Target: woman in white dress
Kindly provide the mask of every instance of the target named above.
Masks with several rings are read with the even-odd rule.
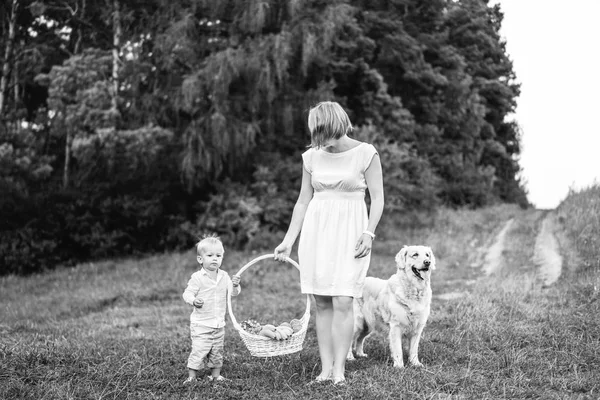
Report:
[[[353,298],[362,296],[362,289],[369,265],[371,248],[375,230],[383,211],[384,200],[381,163],[376,149],[371,145],[346,136],[353,129],[348,116],[337,102],[321,102],[310,110],[307,123],[311,134],[311,148],[303,154],[303,173],[301,189],[288,230],[282,242],[274,251],[275,258],[282,261],[289,256],[296,238],[300,235],[298,251],[302,292],[313,295],[316,305],[316,329],[322,370],[315,380],[319,382],[332,380],[334,384],[344,383],[345,363],[353,333]],[[371,199],[370,213],[368,213],[364,197],[367,188]]]

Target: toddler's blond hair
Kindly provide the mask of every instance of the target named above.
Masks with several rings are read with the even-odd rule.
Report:
[[[215,234],[211,234],[209,235],[204,235],[201,240],[196,243],[195,248],[196,246],[197,255],[202,255],[202,254],[208,247],[212,246],[216,246],[218,245],[224,248],[223,244],[220,238]]]

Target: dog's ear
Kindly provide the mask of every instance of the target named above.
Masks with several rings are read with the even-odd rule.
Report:
[[[406,264],[406,259],[408,248],[407,246],[403,246],[403,247],[397,254],[395,258],[395,261],[398,269],[404,269]]]
[[[435,270],[436,268],[436,262],[434,254],[431,248],[432,247],[428,247],[428,251],[430,252],[431,257],[431,261],[430,268],[431,270]]]

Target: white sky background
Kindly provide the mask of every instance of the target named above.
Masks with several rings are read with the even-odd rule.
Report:
[[[521,84],[521,93],[517,101],[516,120],[523,131],[520,163],[530,202],[538,208],[555,208],[566,196],[570,188],[579,189],[600,181],[600,0],[495,0],[489,4],[500,3],[504,16],[501,33],[506,42],[507,51],[512,61],[517,78],[517,82]]]

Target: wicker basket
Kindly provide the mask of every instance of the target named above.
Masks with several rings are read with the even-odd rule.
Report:
[[[293,333],[288,339],[282,340],[277,340],[265,337],[261,335],[255,334],[245,331],[237,321],[232,311],[231,290],[228,290],[228,312],[234,327],[238,332],[242,340],[252,356],[259,357],[267,357],[276,356],[294,353],[302,350],[303,343],[305,338],[310,317],[310,297],[306,295],[306,307],[305,312],[300,320],[301,324],[301,329],[297,332]],[[240,269],[236,275],[241,275],[246,269],[262,260],[275,258],[273,254],[267,254],[258,257],[249,262]],[[287,257],[286,261],[299,269],[299,265],[293,260]]]

